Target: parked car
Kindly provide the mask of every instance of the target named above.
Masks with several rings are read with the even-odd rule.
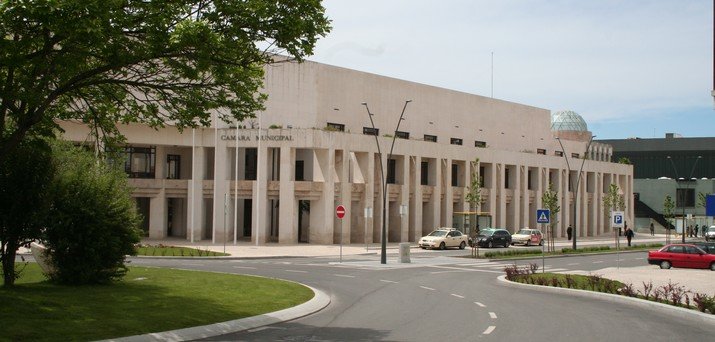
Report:
[[[706,241],[714,240],[715,242],[715,226],[710,226],[705,233],[705,237]]]
[[[423,249],[432,248],[430,249],[437,248],[443,250],[449,247],[459,247],[459,249],[463,249],[466,247],[468,239],[467,235],[462,234],[459,230],[452,228],[438,228],[426,236],[422,237],[419,242],[419,246]]]
[[[672,267],[695,268],[710,268],[710,270],[715,271],[715,254],[709,254],[695,244],[669,244],[656,251],[648,251],[648,263],[654,265],[658,265],[663,269],[668,269]]]
[[[518,244],[522,244],[526,246],[537,245],[541,246],[543,243],[543,235],[541,231],[537,229],[532,229],[525,227],[516,233],[512,235],[512,240],[511,244],[513,245]]]
[[[476,238],[476,242],[478,246],[491,248],[497,246],[509,247],[512,241],[512,237],[510,233],[505,229],[495,228],[486,228],[481,230]]]

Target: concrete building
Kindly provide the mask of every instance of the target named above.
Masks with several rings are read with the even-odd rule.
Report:
[[[549,110],[312,62],[280,64],[266,67],[265,91],[269,96],[265,110],[254,119],[228,124],[215,121],[212,127],[180,132],[172,127],[155,130],[139,125],[119,126],[127,140],[125,165],[139,207],[146,219],[144,227],[150,238],[181,237],[190,240],[237,241],[292,243],[305,242],[322,244],[379,242],[382,219],[387,222],[389,242],[415,241],[438,226],[454,226],[470,232],[478,222],[473,218],[465,223],[463,212],[471,211],[464,197],[473,172],[480,172],[482,201],[478,208],[480,226],[504,227],[513,232],[524,226],[536,227],[535,209],[542,207],[541,196],[550,183],[558,194],[561,208],[555,234],[562,237],[576,207],[578,236],[597,236],[611,231],[601,200],[610,183],[616,183],[626,196],[626,217],[633,218],[633,167],[611,162],[611,146],[595,142],[589,145],[591,135],[581,117],[571,112],[554,113],[553,127]],[[84,142],[89,136],[87,127],[79,123],[63,122],[66,139]],[[384,165],[387,188],[387,214],[383,219],[380,164]],[[335,207],[340,204],[348,209],[343,220],[335,218]],[[583,157],[584,161],[577,198],[573,192]],[[396,125],[407,100],[411,100],[396,133]],[[397,136],[392,157],[387,158],[393,134]],[[364,102],[370,109],[374,123],[373,129]],[[378,153],[377,140],[383,153]]]
[[[667,133],[664,138],[640,138],[605,140],[598,141],[612,146],[614,161],[625,157],[634,165],[634,185],[636,226],[644,230],[653,222],[657,230],[662,231],[668,223],[663,219],[664,196],[669,195],[675,203],[675,223],[678,232],[682,231],[683,217],[691,216],[690,220],[685,219],[685,225],[713,225],[713,218],[705,216],[705,209],[698,204],[698,194],[715,194],[715,137],[698,137],[686,138],[674,133]]]

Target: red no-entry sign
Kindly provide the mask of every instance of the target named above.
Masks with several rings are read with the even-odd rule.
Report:
[[[344,206],[342,205],[338,205],[336,208],[336,216],[340,219],[341,219],[345,216],[346,210]]]

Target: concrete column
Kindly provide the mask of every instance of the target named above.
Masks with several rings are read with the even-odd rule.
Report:
[[[268,168],[268,148],[264,145],[259,148],[257,152],[257,179],[253,183],[252,195],[253,199],[252,204],[252,242],[259,245],[264,244],[269,240],[269,230],[270,224],[268,214],[269,201],[267,200]]]
[[[567,205],[568,201],[566,200],[565,195],[567,189],[564,188],[563,174],[564,170],[560,169],[556,169],[556,178],[555,182],[558,189],[557,193],[558,203],[557,205],[560,207],[558,223],[556,227],[556,231],[554,233],[554,237],[562,237],[566,236],[566,230],[568,225],[567,218],[567,214],[568,210]]]
[[[165,146],[157,145],[155,152],[156,152],[155,157],[155,179],[166,179],[166,165],[167,161],[166,152]]]
[[[514,218],[514,227],[505,227],[508,229],[512,229],[512,233],[517,232],[522,225],[522,219],[521,221],[522,211],[522,203],[523,205],[522,196],[525,192],[521,189],[522,185],[523,167],[518,164],[514,166],[515,180],[513,196]]]
[[[491,217],[492,222],[491,223],[491,227],[497,227],[497,214],[498,210],[497,205],[497,195],[499,192],[499,186],[497,183],[497,174],[499,169],[496,163],[492,163],[490,169],[490,181],[491,187],[489,191],[489,198],[488,198]],[[485,227],[479,227],[482,228],[487,228]],[[486,173],[486,167],[485,170]]]
[[[453,199],[452,174],[451,170],[452,160],[448,158],[443,160],[443,164],[445,167],[443,168],[444,174],[442,175],[444,180],[444,187],[443,191],[444,195],[443,205],[444,209],[443,211],[446,217],[442,218],[442,221],[446,227],[453,227],[453,208],[454,204]]]
[[[376,180],[376,176],[379,177],[375,172],[375,153],[367,152],[360,161],[361,168],[365,174],[365,188],[363,200],[365,207],[372,208],[373,218],[366,218],[366,242],[371,243],[375,242],[374,232],[375,218],[377,216],[375,206]]]
[[[167,237],[167,222],[168,218],[167,213],[167,199],[163,187],[158,194],[150,199],[149,228],[149,237],[153,239],[162,239]]]
[[[205,175],[205,170],[204,165],[206,157],[206,148],[198,146],[194,148],[192,164],[192,178],[190,182],[188,198],[188,213],[187,217],[188,223],[187,240],[199,241],[202,238],[205,225],[203,217],[205,212],[203,197],[203,182]],[[200,130],[196,134],[199,141]]]
[[[309,241],[312,243],[323,244],[334,244],[334,235],[335,185],[332,166],[335,159],[335,150],[316,149],[314,152],[314,162],[313,169],[314,181],[323,183],[322,195],[319,200],[313,201],[315,206],[311,205],[311,220]]]
[[[212,242],[228,242],[231,230],[227,225],[225,211],[229,210],[230,203],[226,203],[227,201],[226,196],[229,192],[229,176],[230,170],[228,150],[227,146],[220,140],[214,150],[214,178],[213,183],[214,187],[213,192],[213,234]]]
[[[603,173],[597,171],[595,178],[595,187],[594,192],[595,204],[595,216],[596,234],[599,235],[603,234],[605,231],[603,216],[603,195],[602,191],[603,187]]]
[[[505,188],[506,166],[505,164],[497,164],[497,167],[499,174],[497,187],[499,196],[497,205],[499,209],[498,212],[497,223],[496,227],[507,228],[506,225],[507,222],[506,217],[507,212],[506,207],[506,203],[507,201]]]
[[[298,202],[295,197],[295,183],[294,179],[295,171],[295,159],[296,150],[288,146],[280,147],[280,190],[279,199],[280,203],[279,208],[279,222],[280,226],[279,233],[279,243],[298,243]]]
[[[442,184],[442,172],[441,158],[435,158],[435,175],[434,179],[435,181],[433,195],[432,209],[434,212],[432,226],[434,228],[442,226],[443,221],[441,215],[441,199],[443,191]]]
[[[411,202],[410,210],[413,241],[414,242],[418,241],[423,234],[422,209],[423,204],[422,199],[421,170],[421,163],[422,161],[420,156],[415,156],[411,158],[414,172],[414,177],[413,184],[411,184],[413,190],[413,194]]]
[[[410,169],[411,159],[409,155],[404,155],[402,159],[402,180],[403,180],[401,188],[401,201],[400,205],[406,205],[408,211],[406,215],[400,216],[401,226],[400,242],[406,242],[410,241],[409,236],[409,225],[410,219],[409,217],[411,209],[410,200]]]
[[[349,176],[349,172],[351,160],[350,151],[348,150],[342,150],[341,160],[337,160],[337,156],[334,165],[340,181],[340,199],[337,201],[346,208],[346,215],[340,221],[340,231],[339,238],[342,237],[342,243],[347,244],[351,243],[352,211],[353,213],[354,208],[352,208],[352,188]]]

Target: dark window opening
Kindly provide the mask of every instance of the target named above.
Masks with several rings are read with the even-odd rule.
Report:
[[[343,124],[333,123],[329,122],[327,123],[327,127],[329,130],[333,130],[343,132],[345,131],[345,125]]]
[[[125,157],[125,171],[130,178],[155,178],[155,167],[156,147],[129,147],[125,147],[124,151]]]
[[[482,141],[475,141],[475,147],[484,148],[486,147],[486,142]]]
[[[365,127],[363,127],[363,134],[368,135],[379,135],[379,129],[375,128]]]
[[[509,177],[510,179],[509,175],[510,173],[508,168],[506,168],[505,171],[504,183],[504,187],[505,189],[509,189],[510,188]]]
[[[458,177],[459,165],[457,164],[452,164],[452,171],[451,169],[452,175],[452,180],[451,182],[453,187],[455,187],[459,186]]]
[[[429,166],[429,162],[424,161],[422,162],[421,163],[421,175],[420,184],[423,185],[429,185],[428,180]]]
[[[424,137],[424,141],[435,142],[437,142],[437,136],[433,135],[429,135],[425,134]]]
[[[695,207],[695,189],[683,189],[681,188],[676,190],[676,207],[682,208],[683,207]]]
[[[563,156],[563,151],[555,151],[555,155],[561,157]]]
[[[577,153],[573,153],[571,154],[572,158],[578,158],[581,156]]]
[[[409,132],[399,131],[395,131],[397,139],[398,138],[405,139],[409,139]]]
[[[296,160],[295,173],[295,180],[298,181],[304,181],[304,161],[302,160]]]
[[[529,190],[533,190],[532,185],[532,170],[529,170],[527,173],[527,189]]]
[[[257,174],[257,148],[247,148],[245,156],[245,180],[256,180]]]
[[[395,184],[396,182],[396,177],[395,179],[396,171],[396,160],[394,159],[388,159],[387,178],[386,182],[389,184]]]
[[[546,149],[537,149],[537,154],[546,155]]]
[[[480,187],[484,187],[484,179],[485,167],[481,166],[479,168],[479,177]]]
[[[450,140],[450,144],[455,145],[461,145],[463,144],[463,140],[460,138],[451,138]]]
[[[180,155],[167,154],[167,179],[180,179]]]

